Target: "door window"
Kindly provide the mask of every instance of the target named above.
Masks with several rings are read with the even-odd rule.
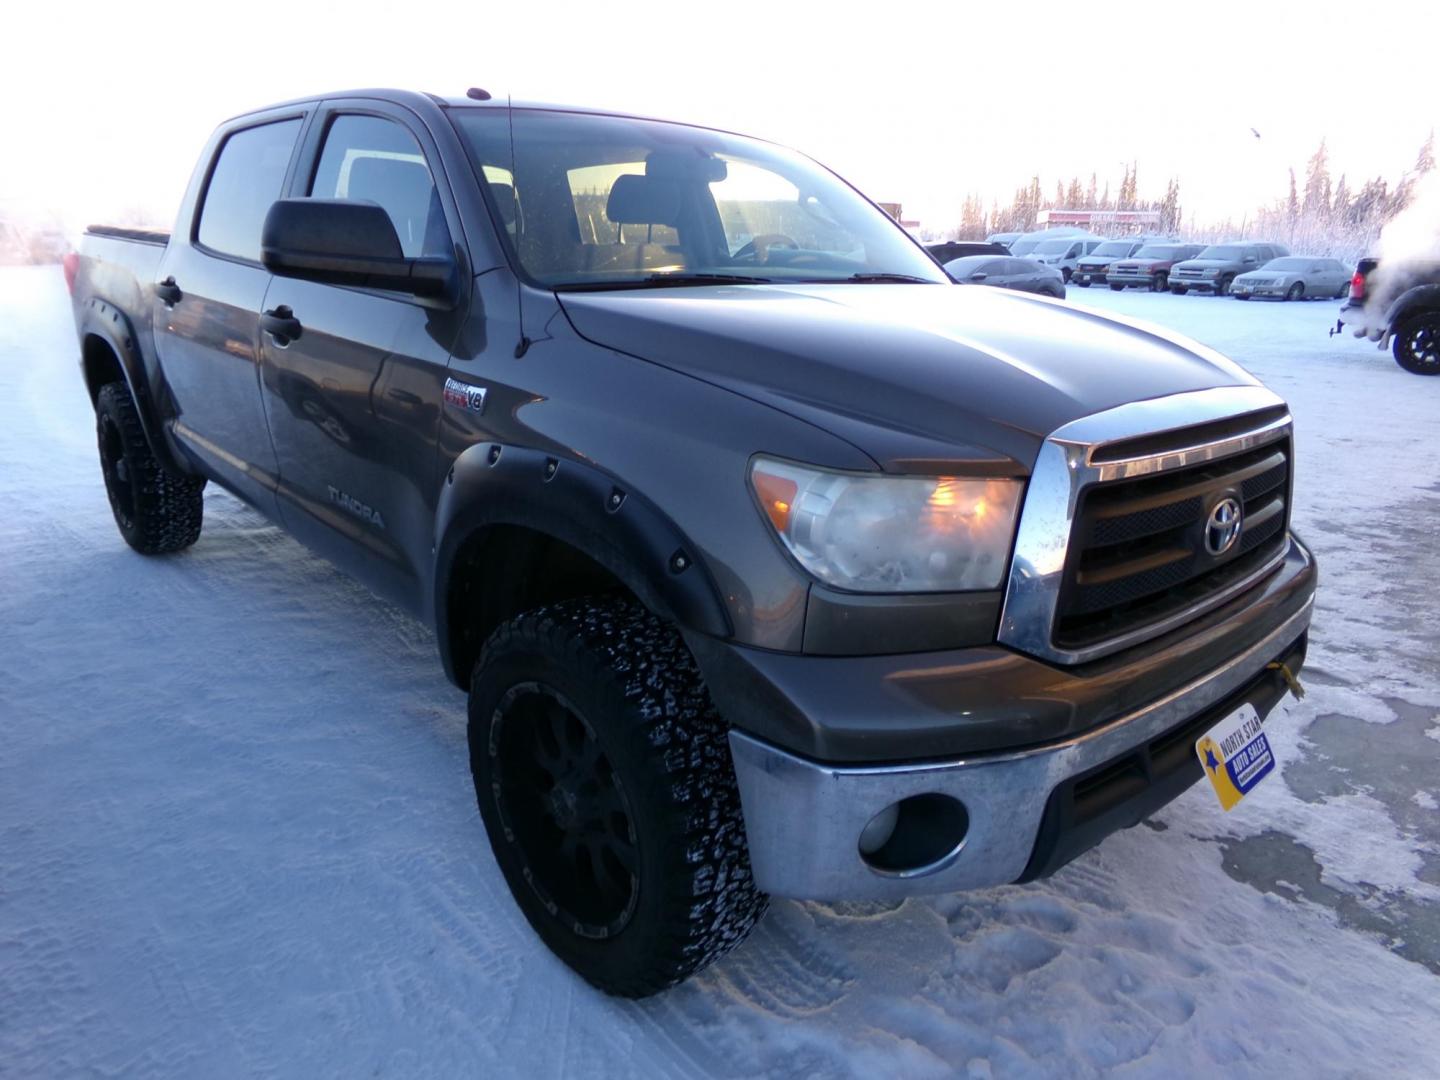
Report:
[[[386,118],[364,115],[340,115],[331,123],[309,193],[312,197],[366,201],[381,205],[393,222],[403,254],[408,258],[447,254],[451,245],[440,197],[418,142],[403,126]]]
[[[243,129],[230,134],[223,143],[209,179],[203,201],[196,236],[199,243],[214,252],[259,262],[261,231],[264,219],[272,203],[279,197],[301,121],[297,118]]]

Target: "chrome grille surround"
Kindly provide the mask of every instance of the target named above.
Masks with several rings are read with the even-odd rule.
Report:
[[[1282,399],[1259,385],[1215,388],[1129,403],[1072,421],[1049,435],[1041,449],[1024,497],[1005,595],[998,639],[1018,651],[1061,664],[1085,663],[1159,636],[1223,604],[1274,571],[1283,560],[1283,544],[1279,555],[1243,578],[1158,621],[1083,647],[1067,648],[1057,645],[1054,637],[1058,604],[1081,495],[1090,485],[1140,477],[1212,461],[1290,437],[1294,425]],[[1222,437],[1196,442],[1191,429],[1230,420]],[[1143,438],[1148,451],[1128,455],[1122,445],[1107,453],[1107,446]],[[1251,413],[1263,413],[1252,427],[1233,423]]]

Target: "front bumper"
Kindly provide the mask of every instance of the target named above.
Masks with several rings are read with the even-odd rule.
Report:
[[[1076,268],[1072,273],[1072,280],[1079,285],[1095,284],[1107,284],[1107,271],[1103,269]]]
[[[880,900],[1006,884],[1048,874],[1119,827],[1137,823],[1200,778],[1200,767],[1191,749],[1198,735],[1246,700],[1266,715],[1280,697],[1280,675],[1266,666],[1281,659],[1295,669],[1302,660],[1314,599],[1308,595],[1302,606],[1271,631],[1204,675],[1098,728],[1066,740],[1033,748],[914,764],[855,766],[822,764],[798,756],[739,730],[731,730],[730,743],[743,805],[752,867],[757,885],[771,894],[795,898]],[[961,802],[969,821],[957,845],[929,863],[897,871],[876,869],[860,852],[860,836],[874,816],[901,799],[937,793]]]
[[[1186,289],[1216,291],[1220,283],[1220,278],[1206,278],[1202,279],[1192,278],[1179,278],[1171,277],[1168,282],[1172,286],[1180,286]]]
[[[1272,284],[1258,285],[1236,281],[1231,284],[1230,293],[1235,296],[1273,297],[1280,298],[1287,296],[1289,285],[1276,285]]]
[[[1106,273],[1107,284],[1142,287],[1151,285],[1154,280],[1154,274],[1124,273],[1112,272]]]

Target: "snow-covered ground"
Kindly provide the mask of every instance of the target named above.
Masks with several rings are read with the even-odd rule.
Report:
[[[538,942],[511,903],[477,818],[464,755],[464,698],[442,679],[431,635],[211,486],[202,541],[181,557],[147,561],[121,543],[105,503],[59,270],[0,270],[0,1076],[837,1075],[1434,1076],[1440,1068],[1440,582],[1439,380],[1408,375],[1368,344],[1325,336],[1335,303],[1279,304],[1072,289],[1070,300],[1174,327],[1234,356],[1292,401],[1299,432],[1297,526],[1322,559],[1322,585],[1307,675],[1310,695],[1268,725],[1282,770],[1228,816],[1202,787],[1040,884],[882,906],[779,903],[745,946],[687,985],[641,1004],[607,999],[573,977]]]

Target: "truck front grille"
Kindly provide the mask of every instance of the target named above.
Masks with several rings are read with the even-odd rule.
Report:
[[[1215,461],[1133,479],[1093,485],[1081,494],[1056,612],[1054,642],[1064,648],[1081,648],[1158,622],[1235,584],[1271,562],[1285,548],[1290,484],[1290,442],[1286,439]],[[1240,531],[1230,547],[1215,555],[1206,543],[1213,510],[1229,496],[1241,506]]]

